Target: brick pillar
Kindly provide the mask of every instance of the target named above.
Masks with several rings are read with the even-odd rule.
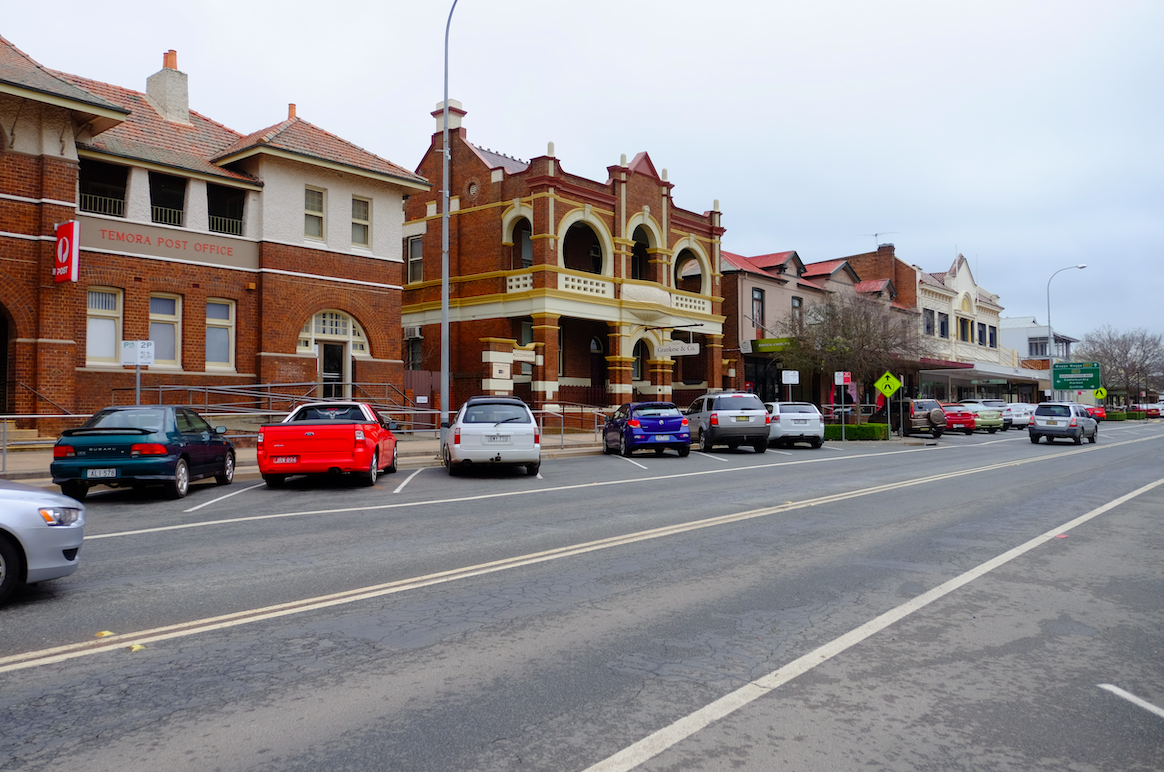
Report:
[[[626,350],[630,345],[623,326],[618,323],[608,322],[608,341],[606,361],[609,384],[607,394],[608,405],[618,406],[632,400],[633,386],[632,380],[634,359],[631,351]]]
[[[673,393],[673,371],[674,361],[670,359],[652,359],[647,362],[650,383],[655,389],[654,398],[660,401],[671,401]]]
[[[534,314],[532,328],[533,338],[538,355],[533,367],[531,389],[533,401],[537,404],[550,403],[558,397],[559,347],[559,316],[555,314]]]
[[[485,337],[479,339],[482,344],[482,393],[491,396],[513,396],[512,370],[513,366],[513,350],[518,341],[513,339]]]

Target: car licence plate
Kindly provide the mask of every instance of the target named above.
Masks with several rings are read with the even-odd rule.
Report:
[[[510,435],[485,435],[485,441],[489,444],[506,444],[510,442]]]
[[[1057,422],[1053,420],[1049,420],[1048,422],[1047,420],[1047,425],[1048,425],[1052,426],[1057,424]]]
[[[792,423],[795,425],[804,425],[808,423],[807,419],[793,419]]]
[[[297,463],[299,459],[297,456],[277,456],[272,458],[272,463],[279,464],[288,464]]]
[[[88,479],[107,478],[113,478],[117,477],[117,468],[102,468],[100,469],[88,469],[86,475]]]
[[[742,415],[740,416],[736,416],[736,421],[741,422],[750,422],[751,418],[750,416]]]
[[[672,440],[671,435],[655,435],[655,441],[666,442]]]

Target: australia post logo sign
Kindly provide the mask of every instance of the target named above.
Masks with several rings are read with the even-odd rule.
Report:
[[[79,223],[75,220],[56,225],[56,243],[55,258],[53,266],[53,278],[55,283],[66,282],[77,282],[79,272]]]

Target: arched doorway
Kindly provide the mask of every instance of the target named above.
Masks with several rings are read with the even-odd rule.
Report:
[[[584,222],[575,222],[568,228],[563,245],[563,256],[565,268],[573,270],[597,274],[603,273],[603,261],[604,257],[601,242],[598,235],[590,225]]]
[[[323,399],[337,399],[352,398],[352,362],[353,358],[368,358],[370,354],[365,333],[357,321],[349,315],[339,310],[327,309],[317,313],[304,325],[298,340],[297,353],[315,353],[318,362],[317,377],[321,384],[320,395]]]
[[[677,289],[698,294],[703,292],[703,270],[702,265],[695,253],[689,249],[684,249],[676,256],[675,263],[674,285]]]

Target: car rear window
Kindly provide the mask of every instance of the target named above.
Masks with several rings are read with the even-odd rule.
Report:
[[[1064,405],[1040,405],[1036,410],[1036,415],[1043,416],[1064,417],[1069,416],[1071,412],[1069,407]]]
[[[940,409],[940,404],[935,400],[922,400],[920,399],[915,401],[914,406],[915,411],[928,411],[936,408]]]
[[[817,413],[819,412],[814,405],[806,404],[792,404],[787,403],[779,405],[779,413]]]
[[[737,394],[739,395],[720,396],[715,398],[714,409],[719,410],[766,410],[763,404],[758,396],[750,394]]]
[[[485,403],[471,406],[467,408],[463,419],[463,423],[497,423],[501,422],[518,423],[530,423],[531,419],[528,411],[521,406],[511,404]]]
[[[650,417],[659,417],[680,416],[681,413],[676,406],[646,406],[637,408],[633,411],[635,416]]]
[[[123,428],[131,428],[146,429],[153,432],[161,431],[164,425],[164,410],[115,410],[97,414],[88,420],[83,428],[100,428],[104,429]]]

